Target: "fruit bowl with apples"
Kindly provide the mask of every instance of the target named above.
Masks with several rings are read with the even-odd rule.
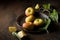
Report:
[[[54,23],[58,23],[58,13],[54,7],[52,10],[51,4],[42,4],[42,6],[38,4],[35,4],[37,5],[33,8],[34,7],[30,7],[26,8],[25,13],[24,13],[20,16],[17,18],[17,23],[16,23],[21,29],[22,30],[23,30],[27,32],[39,32],[46,31],[48,34],[49,29],[48,29],[52,22],[54,25]]]

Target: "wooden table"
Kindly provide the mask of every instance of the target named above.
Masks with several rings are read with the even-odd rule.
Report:
[[[17,40],[17,38],[13,36],[12,35],[8,30],[9,25],[10,26],[13,26],[15,24],[17,17],[23,13],[24,13],[25,9],[30,6],[34,7],[36,3],[50,3],[54,6],[58,8],[58,12],[60,10],[59,1],[47,1],[49,0],[45,1],[35,1],[37,0],[33,1],[34,0],[30,1],[32,0],[28,1],[29,0],[25,1],[22,0],[22,1],[17,0],[19,1],[14,0],[16,1],[9,1],[3,2],[1,3],[0,1],[0,40]],[[31,40],[60,40],[60,31],[58,32],[53,32],[48,34],[50,35],[46,34],[33,34],[35,35],[31,34],[30,35]],[[59,26],[58,27],[59,29]]]

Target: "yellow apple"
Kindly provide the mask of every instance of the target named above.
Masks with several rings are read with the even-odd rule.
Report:
[[[34,13],[34,9],[32,7],[28,7],[25,11],[25,15],[27,16],[35,14]]]
[[[13,32],[17,31],[17,28],[12,26],[9,26],[9,32]]]
[[[43,22],[43,20],[38,18],[34,20],[33,24],[37,26],[41,25]]]
[[[33,15],[29,15],[31,16],[26,17],[25,22],[27,23],[28,22],[32,22],[33,21],[35,17]]]

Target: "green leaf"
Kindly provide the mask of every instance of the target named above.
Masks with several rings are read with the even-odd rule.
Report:
[[[48,9],[49,11],[50,7],[50,3],[48,4],[43,4],[43,7],[44,9]]]
[[[46,24],[43,28],[39,28],[43,30],[47,30],[48,27],[51,22],[51,20],[49,19],[45,19]]]
[[[53,21],[58,23],[58,13],[54,8],[52,13],[50,13],[50,17]]]

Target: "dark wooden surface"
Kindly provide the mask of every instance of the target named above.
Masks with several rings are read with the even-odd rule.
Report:
[[[24,13],[25,9],[30,6],[33,6],[37,3],[46,3],[44,2],[49,3],[50,3],[57,8],[58,12],[60,10],[59,1],[8,1],[4,2],[1,2],[0,5],[0,40],[16,40],[18,39],[11,35],[12,34],[8,31],[8,27],[11,26],[15,25],[15,24],[17,17],[23,13]],[[48,34],[33,34],[35,35],[31,34],[30,35],[31,40],[60,40],[60,31],[58,32],[52,32]],[[57,26],[58,29],[60,26]]]

